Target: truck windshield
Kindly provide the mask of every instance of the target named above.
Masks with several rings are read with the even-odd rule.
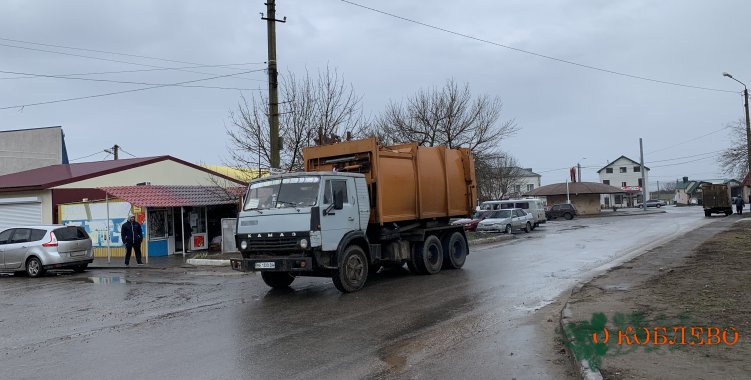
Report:
[[[243,210],[260,209],[285,208],[290,207],[308,207],[316,205],[318,196],[320,177],[293,177],[280,179],[266,180],[251,183],[247,198]]]

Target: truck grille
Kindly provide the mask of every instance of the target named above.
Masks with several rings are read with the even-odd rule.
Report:
[[[299,237],[264,237],[262,238],[254,238],[248,242],[249,250],[263,251],[274,250],[293,250],[298,248]]]

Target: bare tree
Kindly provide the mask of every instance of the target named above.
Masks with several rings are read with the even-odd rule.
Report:
[[[485,95],[473,97],[467,84],[461,87],[451,78],[443,87],[429,90],[422,90],[402,103],[390,103],[381,117],[376,122],[372,134],[379,137],[384,143],[401,143],[414,141],[421,145],[428,146],[444,145],[451,148],[469,147],[476,156],[495,154],[501,140],[514,134],[518,129],[514,120],[500,121],[502,103],[499,98]]]
[[[478,197],[480,201],[501,199],[505,196],[515,192],[514,190],[517,185],[523,185],[525,170],[519,167],[515,159],[507,154],[493,154],[476,157],[476,175],[478,179]]]
[[[313,79],[307,71],[303,79],[298,79],[291,71],[282,76],[280,86],[280,136],[283,142],[283,147],[280,153],[281,169],[288,171],[300,170],[303,166],[302,153],[303,148],[312,144],[320,131],[324,136],[343,135],[347,130],[355,136],[364,135],[366,121],[361,112],[361,98],[355,92],[351,85],[347,85],[335,69],[327,67]],[[268,168],[270,160],[270,137],[268,119],[268,97],[260,92],[249,97],[243,95],[236,110],[230,111],[230,126],[225,129],[230,140],[228,165],[240,168]]]
[[[732,124],[727,124],[730,131],[730,147],[722,151],[719,156],[719,163],[726,173],[732,175],[738,179],[742,180],[748,171],[748,151],[746,129],[745,121],[740,119]]]

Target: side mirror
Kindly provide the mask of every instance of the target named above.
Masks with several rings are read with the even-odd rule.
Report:
[[[338,191],[333,193],[334,208],[335,210],[339,210],[343,209],[343,205],[344,201],[342,191]]]

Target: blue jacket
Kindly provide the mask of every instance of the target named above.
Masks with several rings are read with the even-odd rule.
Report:
[[[121,230],[121,238],[124,244],[140,244],[143,239],[141,225],[136,221],[132,222],[128,221],[122,225]]]

